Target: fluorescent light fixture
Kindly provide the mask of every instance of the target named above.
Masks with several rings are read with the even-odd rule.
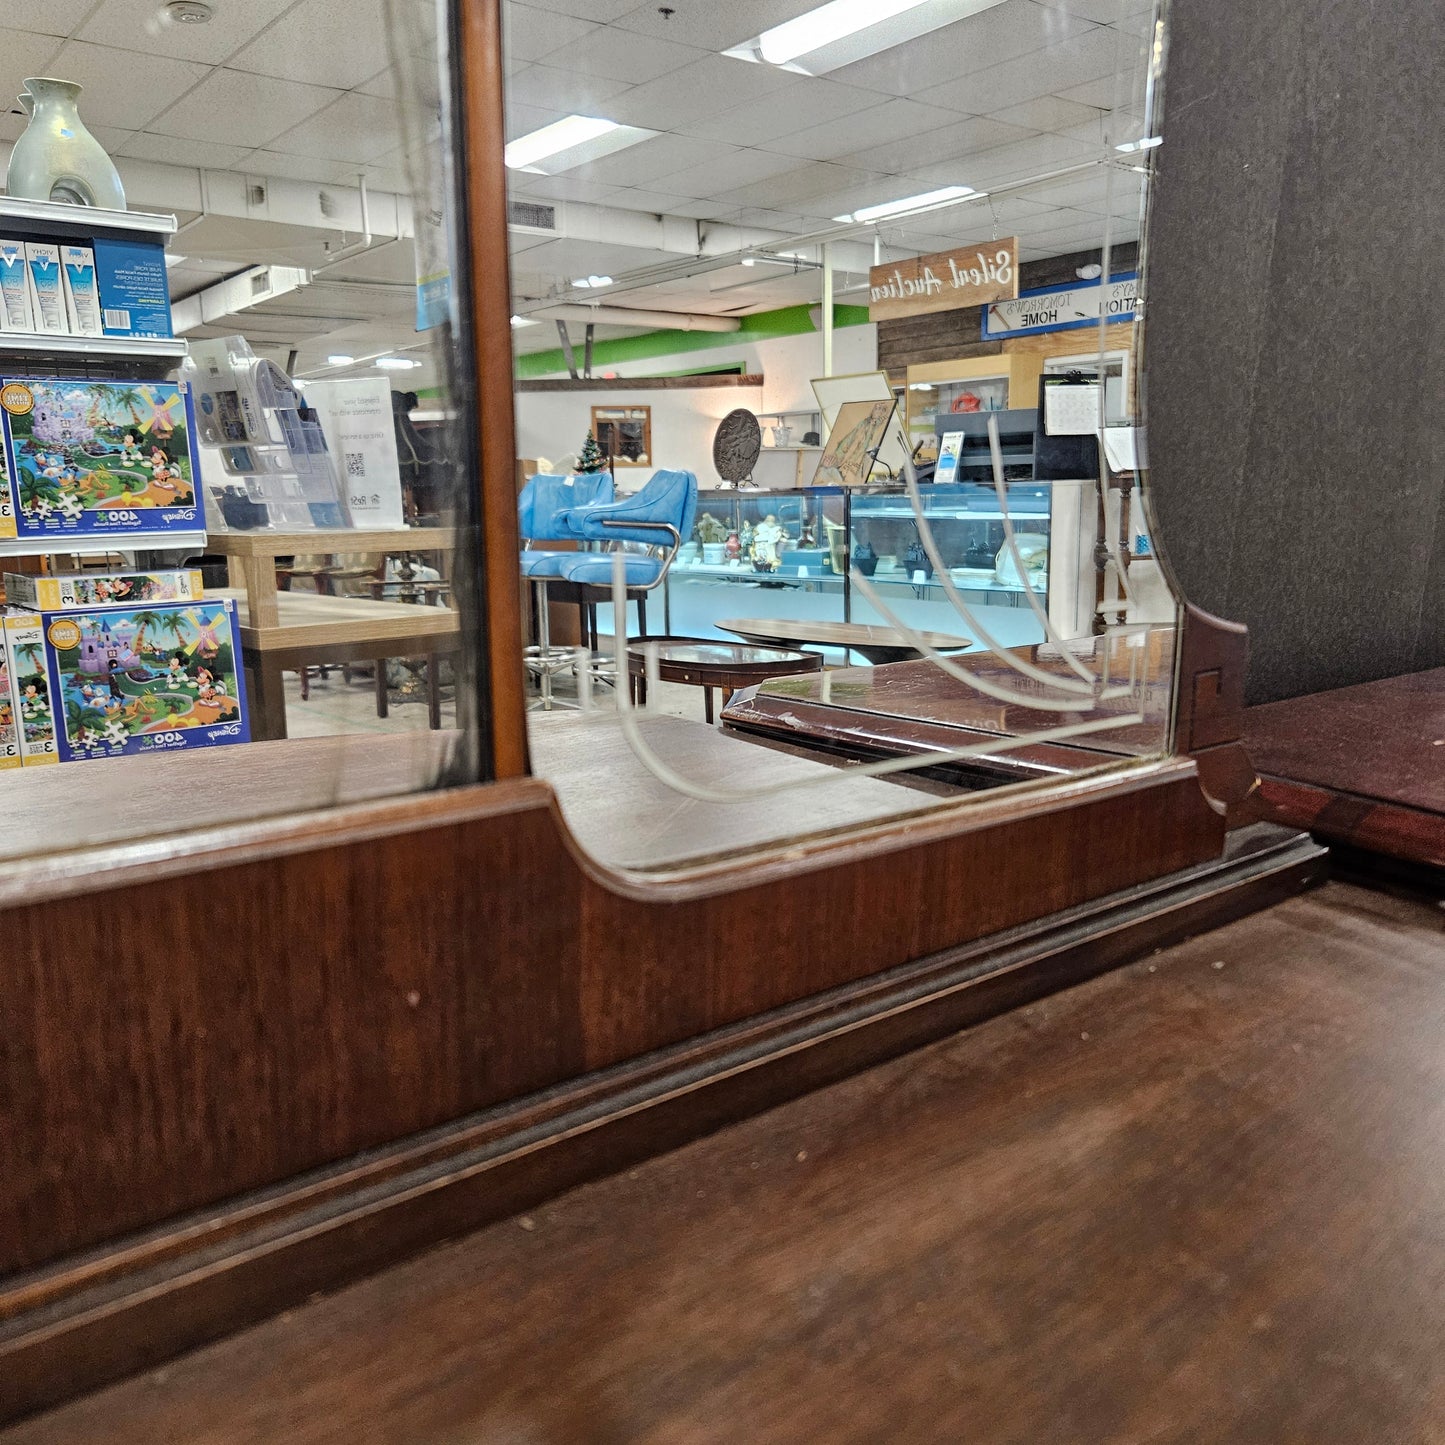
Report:
[[[926,0],[831,0],[821,7],[763,32],[758,39],[758,48],[766,63],[781,66],[799,57],[926,3]]]
[[[619,128],[617,123],[605,119],[575,115],[571,115],[528,134],[506,145],[504,152],[505,166],[515,169],[530,166],[537,162],[595,139]]]
[[[389,356],[384,356],[376,359],[374,364],[378,369],[393,370],[408,370],[420,367],[422,362],[408,358]]]
[[[951,186],[890,202],[861,207],[850,215],[834,217],[835,221],[844,224],[852,222],[866,222],[913,212],[980,194],[968,186]]]
[[[824,4],[767,30],[755,38],[724,52],[729,57],[776,66],[805,74],[820,75],[894,47],[1005,2],[1001,0],[830,0]]]
[[[572,286],[580,289],[595,289],[607,287],[613,284],[613,277],[594,274],[584,278],[573,279]]]
[[[165,257],[165,264],[168,269],[186,262],[186,256],[178,253],[167,253]]]
[[[751,267],[756,265],[756,258],[750,257],[743,257],[741,261],[741,265],[747,267]]]
[[[326,358],[329,365],[342,366],[354,364],[355,360],[354,356],[343,354],[331,354]]]
[[[513,314],[510,319],[511,327],[517,328],[539,324],[532,319]]]
[[[1115,146],[1116,151],[1127,154],[1134,153],[1154,148],[1162,144],[1162,136],[1151,136],[1139,140],[1119,144]]]

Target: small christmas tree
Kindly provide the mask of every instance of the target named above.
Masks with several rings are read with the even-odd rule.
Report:
[[[605,461],[592,431],[589,429],[585,438],[576,469],[577,474],[596,473],[605,470]]]

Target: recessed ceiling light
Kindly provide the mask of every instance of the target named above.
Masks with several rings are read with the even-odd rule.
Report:
[[[400,357],[385,356],[376,359],[374,364],[377,368],[389,370],[407,370],[419,367],[422,363],[416,360]]]
[[[1090,281],[1100,278],[1102,274],[1102,266],[1098,263],[1087,263],[1076,268],[1076,275],[1080,280]]]
[[[834,217],[839,223],[864,222],[900,215],[936,206],[947,202],[981,194],[968,186],[951,186],[894,201],[859,208],[850,215]]]
[[[756,265],[756,259],[752,257],[744,257],[741,261],[741,265],[747,267],[751,267]]]
[[[773,65],[813,75],[822,74],[893,47],[1000,4],[1005,0],[830,0],[826,4],[769,29],[757,37],[723,53],[729,57]]]
[[[1162,136],[1152,136],[1138,140],[1119,144],[1115,146],[1116,151],[1123,153],[1134,153],[1154,148],[1162,144]]]
[[[525,167],[619,129],[618,123],[604,119],[570,114],[563,119],[536,130],[506,145],[504,155],[505,165],[513,169]]]
[[[213,17],[213,7],[204,0],[171,0],[160,13],[167,19],[174,23],[189,25],[207,24]]]
[[[328,364],[340,366],[349,365],[355,363],[355,359],[352,355],[338,354],[332,354],[327,357]]]
[[[580,289],[595,289],[609,286],[613,284],[613,277],[594,274],[584,278],[573,279],[572,286]]]

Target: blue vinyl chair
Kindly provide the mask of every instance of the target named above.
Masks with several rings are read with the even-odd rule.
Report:
[[[697,507],[698,482],[693,472],[661,469],[637,493],[616,501],[575,508],[563,515],[561,522],[581,538],[602,543],[642,543],[651,549],[647,554],[624,553],[627,599],[638,604],[639,630],[646,636],[646,594],[661,586],[682,542],[691,534]],[[556,578],[565,595],[586,605],[595,618],[589,630],[592,649],[596,652],[595,606],[610,599],[613,580],[614,552],[577,553],[546,565],[547,573]]]
[[[584,540],[563,520],[572,510],[612,502],[615,486],[609,472],[574,475],[539,473],[528,479],[519,496],[519,531],[523,544],[519,559],[522,576],[533,585],[534,643],[524,649],[524,666],[538,675],[542,707],[549,710],[553,706],[552,676],[572,667],[572,650],[551,646],[547,588],[561,563],[577,558],[578,552],[533,548],[534,542],[565,541],[576,543]],[[585,633],[588,619],[585,605],[580,609]]]

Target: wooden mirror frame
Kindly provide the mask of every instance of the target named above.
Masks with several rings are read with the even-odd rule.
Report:
[[[500,0],[457,0],[456,79],[468,188],[458,202],[468,243],[482,550],[478,584],[489,695],[482,730],[484,784],[22,861],[0,875],[0,921],[11,969],[0,1009],[0,1092],[12,1113],[0,1130],[0,1420],[16,1417],[144,1366],[563,1188],[1295,890],[1312,874],[1318,851],[1273,843],[1225,853],[1225,804],[1248,787],[1235,747],[1242,634],[1192,612],[1185,625],[1176,756],[815,840],[645,883],[601,869],[573,844],[548,784],[529,776],[519,612]],[[194,962],[203,920],[224,920],[226,947]]]

